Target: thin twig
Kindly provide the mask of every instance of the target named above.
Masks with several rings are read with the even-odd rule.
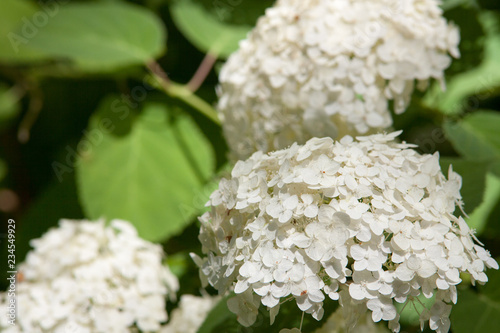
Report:
[[[152,60],[146,64],[151,73],[156,77],[163,88],[167,91],[171,82],[167,74],[156,61]]]
[[[187,104],[191,106],[211,120],[216,124],[220,126],[220,121],[218,118],[217,112],[205,101],[197,96],[185,85],[181,85],[171,81],[161,67],[153,60],[146,65],[162,90],[170,96],[183,100]]]
[[[217,59],[217,56],[209,52],[205,56],[202,62],[195,73],[191,79],[187,84],[188,89],[193,92],[197,91],[203,83],[213,67]]]

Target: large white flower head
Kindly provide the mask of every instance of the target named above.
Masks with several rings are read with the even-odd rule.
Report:
[[[241,324],[250,326],[255,320],[260,303],[266,306],[274,317],[278,312],[281,301],[294,300],[299,308],[319,320],[323,314],[323,303],[327,297],[338,301],[347,311],[349,325],[353,325],[358,317],[370,309],[373,321],[388,320],[393,331],[399,331],[398,316],[394,303],[413,302],[420,293],[428,298],[435,296],[436,302],[432,308],[421,312],[421,321],[429,321],[431,329],[441,332],[448,332],[451,305],[457,301],[456,285],[461,282],[460,273],[469,273],[473,282],[485,283],[488,279],[484,272],[486,267],[499,268],[488,252],[474,242],[475,238],[463,219],[453,214],[460,202],[461,177],[450,169],[447,178],[441,173],[438,155],[420,155],[408,144],[394,142],[399,132],[360,137],[356,141],[348,135],[336,143],[330,138],[312,138],[303,146],[293,144],[290,148],[266,154],[258,151],[247,160],[237,162],[229,179],[223,179],[207,204],[212,209],[200,218],[202,224],[199,238],[203,246],[204,258],[193,256],[200,269],[200,277],[222,293],[233,290],[236,296],[228,301],[229,308],[236,313]]]
[[[50,332],[93,333],[156,332],[167,319],[165,304],[167,296],[173,298],[178,288],[178,280],[162,263],[163,253],[161,247],[139,238],[135,228],[130,223],[115,219],[107,227],[103,221],[92,222],[88,221],[61,220],[58,228],[53,228],[40,238],[32,241],[33,250],[28,254],[25,262],[18,267],[19,274],[16,295],[18,312],[16,326],[12,326],[5,322],[0,323],[1,332],[24,332],[35,333]],[[8,296],[4,295],[4,302],[8,302]]]
[[[247,39],[240,43],[240,49],[232,55],[221,70],[218,109],[223,122],[223,129],[233,156],[244,160],[257,150],[266,152],[284,148],[295,142],[301,144],[313,137],[341,137],[346,134],[353,135],[368,134],[392,125],[392,119],[389,110],[389,101],[393,101],[395,113],[402,113],[408,105],[416,80],[419,88],[425,89],[430,78],[438,79],[444,87],[444,71],[451,63],[450,55],[458,57],[459,32],[455,25],[447,23],[437,0],[278,0],[275,6],[267,10]]]

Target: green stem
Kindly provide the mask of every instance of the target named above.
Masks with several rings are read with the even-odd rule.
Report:
[[[166,92],[171,96],[180,99],[197,110],[215,123],[215,124],[220,125],[221,123],[217,115],[217,111],[213,108],[206,102],[200,98],[187,88],[187,86],[171,82],[169,88]]]
[[[222,125],[217,115],[217,111],[206,102],[194,94],[187,85],[182,85],[171,81],[167,75],[155,61],[150,61],[147,65],[157,84],[157,86],[170,96],[181,100],[191,106],[218,125]]]

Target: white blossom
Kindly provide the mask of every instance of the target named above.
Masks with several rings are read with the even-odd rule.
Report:
[[[221,180],[225,192],[229,182],[237,185],[230,194],[221,195],[217,189],[211,196],[220,200],[208,202],[211,210],[200,218],[201,224],[200,239],[205,257],[194,256],[203,280],[213,286],[222,294],[232,290],[237,295],[227,302],[231,310],[237,314],[240,323],[248,327],[255,321],[260,303],[265,306],[276,316],[280,302],[294,299],[299,309],[319,320],[323,315],[323,302],[337,299],[348,314],[347,326],[352,328],[358,318],[369,310],[374,321],[389,321],[389,327],[395,332],[400,331],[395,303],[411,302],[421,294],[428,298],[435,296],[436,304],[428,311],[422,311],[421,322],[429,321],[431,328],[439,332],[447,332],[449,309],[457,300],[456,285],[461,282],[460,273],[470,273],[473,284],[487,282],[486,268],[498,268],[497,263],[477,241],[463,219],[454,215],[455,210],[461,203],[460,189],[461,177],[450,169],[446,178],[439,168],[439,155],[420,155],[408,144],[394,141],[399,132],[351,138],[347,136],[336,142],[329,138],[311,139],[303,146],[295,144],[284,150],[264,154],[257,152],[248,159],[237,163],[229,180]],[[250,180],[255,180],[254,187],[259,189],[259,200],[249,201],[238,193],[246,191]]]
[[[165,305],[166,297],[175,298],[175,293],[178,289],[178,280],[162,262],[163,254],[161,247],[141,239],[132,225],[124,220],[113,220],[108,227],[102,220],[94,222],[62,219],[58,228],[53,228],[40,238],[30,242],[33,248],[28,254],[25,261],[18,268],[18,278],[16,294],[18,311],[15,328],[0,320],[1,332],[26,332],[33,333],[52,332],[93,333],[134,332],[138,329],[144,332],[158,331],[161,324],[167,320]]]
[[[258,150],[266,152],[287,147],[294,142],[301,144],[313,137],[338,137],[372,133],[391,126],[392,120],[389,110],[389,102],[393,101],[395,113],[402,113],[409,103],[415,85],[422,90],[427,87],[430,79],[436,79],[444,89],[444,70],[451,64],[451,57],[459,57],[458,44],[460,37],[457,27],[443,17],[438,0],[403,1],[395,0],[280,0],[259,19],[255,28],[240,45],[240,49],[231,56],[221,70],[218,108],[226,138],[235,159],[245,159]],[[318,181],[311,174],[311,180]]]

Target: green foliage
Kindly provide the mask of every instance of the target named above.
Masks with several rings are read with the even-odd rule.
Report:
[[[245,38],[251,27],[243,25],[239,26],[226,24],[220,21],[202,6],[188,0],[176,1],[171,7],[171,11],[172,17],[177,26],[188,39],[198,48],[204,52],[209,52],[224,58],[228,57],[231,53],[237,50],[239,41]]]
[[[220,300],[218,304],[213,308],[198,331],[198,333],[216,333],[223,332],[227,333],[254,332],[277,332],[281,329],[288,328],[300,327],[302,321],[302,332],[312,332],[320,327],[324,324],[324,320],[320,321],[315,320],[311,315],[306,314],[302,318],[302,313],[298,308],[294,300],[282,302],[279,309],[279,313],[275,318],[274,323],[270,325],[270,314],[266,307],[260,306],[255,324],[247,328],[242,326],[238,323],[236,315],[230,312],[227,305],[227,300],[235,295],[228,295]],[[325,312],[323,318],[328,318],[338,307],[338,302],[326,299],[324,303],[324,308]]]
[[[464,289],[459,289],[458,302],[453,308],[451,315],[452,328],[454,333],[497,332],[500,325],[500,271],[490,270],[488,272],[489,282],[484,286],[478,286],[478,290]]]
[[[420,326],[420,320],[419,322],[420,314],[424,309],[424,305],[427,310],[431,308],[435,301],[435,296],[428,299],[422,293],[413,302],[407,301],[409,302],[403,304],[395,302],[395,306],[400,314],[400,323],[416,326]]]
[[[130,131],[119,137],[108,131],[118,129],[111,119],[112,114],[120,111],[115,105],[116,98],[105,101],[99,111],[91,120],[85,143],[88,147],[85,151],[81,151],[77,170],[80,198],[86,214],[93,219],[104,217],[108,219],[119,218],[127,220],[134,224],[143,238],[154,241],[161,241],[178,233],[192,220],[197,210],[186,210],[193,205],[193,198],[199,193],[214,171],[214,158],[212,150],[208,142],[188,116],[182,115],[171,117],[172,110],[162,104],[148,104],[136,119],[131,113],[123,117],[122,122],[130,122]]]
[[[441,159],[442,165],[453,164],[453,169],[463,176],[463,186],[461,191],[465,205],[465,211],[471,214],[468,223],[480,233],[484,230],[490,214],[498,201],[500,189],[494,173],[498,174],[498,165],[500,161],[500,136],[498,132],[500,128],[500,113],[492,111],[479,111],[465,117],[461,120],[454,122],[445,122],[444,127],[446,135],[456,149],[465,159]]]
[[[34,29],[31,28],[29,19],[34,17],[37,12],[37,7],[31,2],[24,0],[3,0],[2,5],[2,9],[0,12],[0,62],[25,62],[41,60],[47,58],[44,54],[25,48],[28,40],[25,36],[34,34]]]
[[[41,27],[36,35],[27,45],[31,49],[41,52],[55,58],[67,58],[83,68],[95,70],[112,69],[118,67],[139,64],[143,63],[158,56],[163,52],[165,43],[165,30],[161,21],[150,12],[142,8],[118,2],[110,3],[94,3],[68,4],[60,7],[58,14],[47,20],[46,26]]]
[[[500,137],[497,132],[500,128],[500,113],[489,111],[479,111],[468,116],[458,122],[449,122],[444,124],[445,133],[459,153],[465,157],[472,160],[489,161],[493,161],[500,158]]]
[[[486,228],[490,216],[492,216],[492,212],[499,203],[500,197],[500,177],[490,173],[485,176],[486,181],[484,193],[484,199],[480,205],[469,215],[467,222],[471,228],[474,228],[480,234],[482,234]],[[500,224],[497,217],[494,214],[493,219],[494,227],[499,230],[500,235]]]
[[[76,195],[76,186],[74,177],[67,177],[61,182],[53,181],[43,191],[38,198],[29,208],[19,221],[16,236],[17,240],[16,250],[18,261],[22,261],[26,254],[31,249],[29,242],[31,239],[40,237],[50,228],[56,226],[59,220],[63,218],[72,219],[80,219],[84,217]]]
[[[465,202],[464,208],[466,212],[471,212],[482,203],[485,184],[485,178],[489,167],[489,163],[466,160],[458,158],[441,158],[440,163],[444,174],[447,175],[449,166],[452,165],[453,170],[462,176],[462,184],[461,193],[464,204]]]
[[[8,0],[17,4],[7,6],[7,11],[1,10],[0,21],[7,19],[0,26],[1,37],[0,42],[0,60],[18,62],[49,59],[68,60],[82,69],[95,71],[110,70],[120,67],[141,64],[157,57],[164,51],[166,34],[163,23],[151,12],[143,8],[120,2],[100,3],[84,3],[74,4],[54,1],[49,4],[37,8],[28,2],[13,0]]]
[[[426,106],[439,110],[443,113],[449,115],[458,114],[465,111],[473,111],[479,108],[481,102],[496,95],[495,89],[500,86],[500,63],[498,59],[500,52],[500,35],[498,32],[498,19],[494,14],[487,12],[482,12],[479,16],[479,21],[481,22],[486,33],[486,37],[484,41],[484,58],[479,66],[455,76],[447,82],[447,89],[443,93],[437,84],[426,94],[425,101]],[[462,29],[469,29],[465,25]]]

